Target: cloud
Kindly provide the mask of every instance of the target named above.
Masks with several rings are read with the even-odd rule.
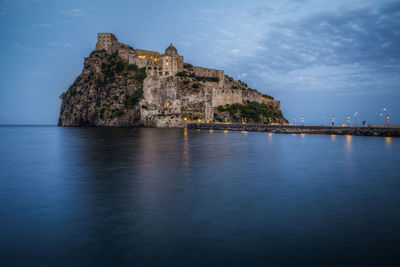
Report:
[[[400,84],[400,24],[400,3],[387,3],[379,6],[370,4],[355,8],[338,7],[334,9],[309,13],[278,20],[266,18],[261,14],[274,11],[267,9],[259,12],[259,28],[247,29],[242,25],[230,27],[236,31],[231,41],[235,38],[235,47],[226,50],[225,55],[230,55],[228,67],[236,76],[243,72],[248,73],[247,80],[260,86],[273,88],[286,91],[309,91],[322,92],[326,91],[357,94],[379,92],[400,95],[397,84]],[[229,34],[219,31],[224,35],[225,39],[229,38]],[[237,51],[247,51],[241,54]],[[242,34],[245,38],[239,38]]]
[[[65,47],[70,48],[74,46],[74,45],[67,42],[58,42],[50,41],[49,44],[50,46],[55,47]]]
[[[31,48],[21,44],[14,44],[14,47],[18,49],[20,49],[27,52],[31,52],[34,50],[32,49]]]
[[[60,14],[73,17],[81,17],[85,16],[85,12],[83,10],[79,9],[70,9],[72,10],[67,10],[59,11]]]
[[[45,28],[52,27],[52,24],[33,24],[33,27],[38,27]]]

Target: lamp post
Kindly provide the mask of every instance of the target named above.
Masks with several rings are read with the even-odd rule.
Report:
[[[385,118],[386,116],[386,112],[387,108],[384,107],[383,110],[383,116],[384,122],[384,126],[386,126],[386,122]]]
[[[358,127],[357,123],[357,118],[358,112],[355,112],[353,116],[354,116],[355,122],[354,121],[356,127],[357,125]]]
[[[304,116],[301,117],[302,126],[304,126]]]
[[[380,120],[382,121],[383,119],[383,125],[384,127],[385,119],[383,116],[383,113],[380,113]]]
[[[387,126],[390,127],[390,117],[391,116],[387,115],[386,120]]]
[[[336,117],[332,116],[332,126],[334,126],[335,122],[335,118]]]
[[[347,118],[347,125],[349,128],[350,124],[350,115],[348,115]]]

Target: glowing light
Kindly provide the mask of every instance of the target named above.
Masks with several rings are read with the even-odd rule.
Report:
[[[272,133],[268,133],[268,136],[271,137],[274,135]]]
[[[229,133],[229,131],[228,130],[224,130],[224,133]]]
[[[352,137],[351,135],[347,135],[345,136],[346,138],[346,147],[349,148],[351,147]]]
[[[249,132],[247,131],[241,131],[241,133],[247,134]]]
[[[187,121],[189,119],[186,117],[184,117],[184,121]]]
[[[200,123],[201,121],[202,123],[202,119],[198,118],[200,119],[196,120]]]
[[[307,135],[303,133],[301,134],[300,134],[302,138],[303,138]]]
[[[385,137],[385,141],[386,145],[390,145],[392,142],[392,137]]]
[[[172,109],[172,105],[170,103],[168,107],[168,108]]]
[[[207,120],[207,123],[210,123],[210,120]]]
[[[336,139],[336,135],[335,134],[331,134],[331,139],[334,140]]]
[[[146,56],[138,56],[138,58],[146,58]]]
[[[346,127],[346,124],[342,124],[342,127]]]
[[[215,131],[212,129],[210,129],[209,132],[212,133]]]
[[[242,124],[246,124],[245,120],[244,122],[243,120]]]

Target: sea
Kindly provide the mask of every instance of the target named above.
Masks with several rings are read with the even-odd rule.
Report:
[[[332,135],[278,134],[255,132],[140,128],[64,128],[53,126],[0,126],[0,266],[340,266],[400,266],[400,138],[369,137]]]

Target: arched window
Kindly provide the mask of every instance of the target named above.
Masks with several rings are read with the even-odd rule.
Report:
[[[155,70],[154,72],[154,76],[157,76],[157,72]]]
[[[162,67],[159,67],[159,70],[162,70]]]
[[[153,68],[149,67],[148,66],[148,70],[151,70]]]
[[[165,72],[165,76],[168,76],[169,74],[169,72]]]
[[[159,76],[162,76],[162,72],[159,72]]]

